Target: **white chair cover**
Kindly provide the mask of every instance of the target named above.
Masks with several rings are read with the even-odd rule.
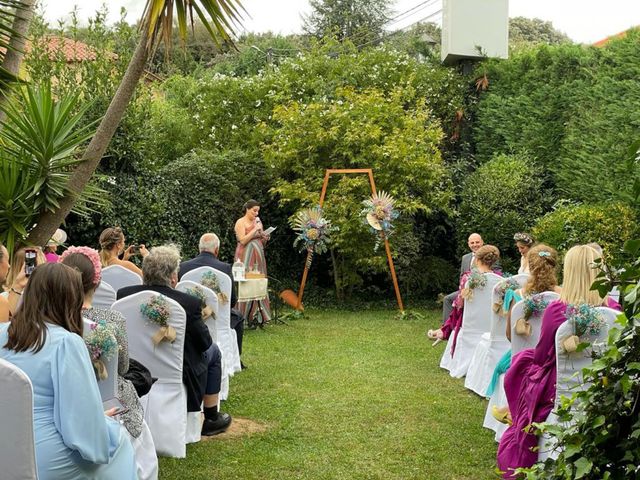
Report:
[[[476,347],[485,332],[489,331],[491,323],[491,316],[493,311],[492,298],[493,287],[503,278],[491,272],[483,274],[487,280],[485,286],[474,289],[471,301],[465,300],[464,307],[462,325],[457,338],[456,348],[453,356],[451,356],[451,348],[453,344],[454,335],[452,331],[439,366],[449,369],[451,377],[460,378],[466,375],[470,365]]]
[[[502,307],[497,313],[492,306],[500,300],[498,293],[500,286],[506,282],[506,279],[502,279],[494,285],[492,291],[490,316],[491,322],[489,332],[485,332],[482,336],[474,351],[466,376],[465,383],[465,387],[473,391],[480,396],[484,396],[489,385],[495,368],[498,362],[502,357],[510,348],[510,344],[506,336],[506,318],[503,316]],[[522,287],[526,282],[528,278],[528,274],[520,274],[512,277]]]
[[[216,320],[217,338],[217,343],[225,355],[227,372],[226,373],[231,376],[236,372],[241,371],[240,355],[238,350],[236,332],[230,327],[231,307],[230,303],[232,287],[232,280],[227,274],[211,267],[200,267],[186,273],[182,277],[182,281],[190,280],[197,283],[201,283],[203,274],[207,272],[213,272],[217,277],[221,290],[227,297],[228,302],[218,302],[218,317],[220,321]]]
[[[103,360],[107,373],[107,378],[103,380],[96,377],[102,401],[117,397],[117,387],[118,365],[118,355],[117,353],[107,360]],[[83,317],[83,335],[85,338],[91,329],[91,326],[96,323]]]
[[[134,285],[142,285],[143,282],[141,276],[119,265],[113,265],[102,269],[102,281],[108,283],[113,288],[115,292],[124,287]]]
[[[2,386],[0,390],[0,442],[0,462],[1,470],[0,477],[15,480],[37,480],[37,474],[33,420],[33,389],[29,377],[20,369],[4,359],[0,359],[0,379],[2,379]]]
[[[519,301],[513,306],[511,317],[512,327],[511,340],[511,344],[512,356],[525,349],[535,347],[539,339],[542,322],[543,311],[529,318],[532,327],[532,331],[531,335],[527,337],[516,334],[515,329],[515,321],[523,316],[524,301]],[[498,384],[489,400],[483,423],[483,426],[492,430],[495,432],[495,440],[499,442],[503,433],[508,426],[499,422],[493,417],[492,412],[493,406],[502,407],[507,405],[506,395],[504,391],[504,375],[500,375]],[[549,303],[559,298],[559,294],[552,292],[543,292],[542,294],[545,300]]]
[[[101,281],[99,285],[94,294],[92,305],[93,306],[98,308],[111,309],[111,307],[116,300],[116,292],[111,285],[104,281]]]
[[[138,480],[158,480],[158,460],[152,436],[146,421],[143,420],[142,431],[138,437],[134,438],[129,434],[130,439],[135,452]]]
[[[126,324],[130,355],[148,368],[153,376],[158,378],[147,395],[140,399],[145,412],[145,419],[151,432],[157,453],[166,456],[181,458],[186,456],[187,408],[186,390],[183,383],[182,374],[186,315],[182,307],[172,299],[165,297],[170,307],[170,316],[169,323],[176,331],[176,340],[172,343],[164,341],[157,345],[153,345],[152,337],[159,328],[147,320],[140,311],[140,306],[151,298],[161,294],[151,291],[143,291],[114,302],[112,309],[121,312],[126,319]]]
[[[556,394],[554,404],[554,409],[559,406],[562,397],[570,397],[576,392],[588,388],[589,384],[583,381],[582,370],[593,362],[591,355],[592,350],[598,350],[603,351],[606,345],[609,331],[613,326],[620,312],[607,307],[596,307],[605,320],[606,324],[596,336],[581,337],[581,341],[588,341],[592,346],[580,352],[567,353],[562,348],[562,341],[569,336],[574,334],[575,330],[573,323],[569,321],[564,322],[558,329],[555,336],[556,354]],[[548,458],[557,458],[559,451],[553,438],[543,434],[538,443],[539,449],[538,461],[543,461]],[[557,416],[553,410],[545,421],[549,423],[557,423]]]
[[[225,400],[228,398],[229,386],[229,376],[232,376],[234,372],[226,359],[233,355],[233,350],[229,350],[226,344],[218,340],[222,335],[218,333],[224,331],[225,327],[224,322],[219,312],[219,303],[217,294],[210,289],[196,282],[189,280],[183,280],[176,285],[177,290],[184,292],[197,286],[203,289],[206,296],[206,305],[211,308],[214,313],[213,317],[209,317],[204,319],[213,341],[218,345],[222,355],[222,378],[221,389],[219,393],[220,400]]]

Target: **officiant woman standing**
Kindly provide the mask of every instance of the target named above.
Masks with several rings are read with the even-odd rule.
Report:
[[[243,205],[244,216],[237,220],[235,224],[235,232],[238,243],[235,254],[235,259],[240,259],[243,263],[247,272],[253,271],[257,271],[261,273],[266,277],[267,273],[266,261],[264,253],[264,247],[269,239],[269,235],[264,233],[262,222],[259,217],[260,205],[256,200],[249,200]],[[262,311],[263,322],[269,322],[271,318],[270,306],[268,297],[263,300],[252,302],[239,302],[237,308],[243,315],[250,322],[258,310]]]

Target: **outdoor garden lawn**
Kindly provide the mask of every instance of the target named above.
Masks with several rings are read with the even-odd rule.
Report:
[[[494,479],[496,445],[492,433],[481,426],[487,402],[465,389],[461,380],[452,378],[437,366],[445,344],[432,348],[423,333],[439,323],[440,311],[426,311],[427,320],[397,320],[393,310],[307,311],[307,318],[290,321],[288,325],[274,325],[262,330],[246,332],[243,360],[250,367],[231,379],[231,397],[222,407],[236,418],[252,419],[266,429],[237,437],[217,437],[189,446],[186,459],[160,459],[160,479],[169,479]]]

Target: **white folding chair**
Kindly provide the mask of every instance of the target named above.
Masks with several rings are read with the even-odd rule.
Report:
[[[607,307],[597,307],[596,309],[605,320],[605,324],[597,335],[586,335],[581,337],[581,341],[590,343],[591,347],[579,352],[565,352],[562,346],[563,340],[575,333],[575,327],[571,321],[564,322],[558,329],[555,336],[556,354],[556,394],[554,402],[554,410],[559,406],[562,397],[570,397],[575,393],[588,388],[589,384],[584,381],[582,370],[586,367],[590,366],[593,360],[591,354],[593,350],[603,352],[607,342],[609,330],[614,324],[620,312]],[[559,451],[554,439],[546,435],[542,435],[538,443],[539,450],[538,460],[543,461],[549,458],[557,458]],[[557,416],[553,410],[546,419],[546,423],[557,423]]]
[[[451,356],[451,349],[454,339],[454,333],[452,332],[442,357],[440,366],[449,370],[451,377],[460,378],[466,375],[470,365],[476,345],[480,342],[482,335],[490,329],[491,316],[493,311],[492,304],[492,297],[493,287],[503,278],[491,272],[484,274],[486,281],[485,287],[474,288],[472,300],[464,302],[462,325],[457,337],[455,352]]]
[[[233,355],[233,351],[226,348],[228,344],[219,341],[219,338],[223,336],[223,332],[225,329],[225,320],[222,319],[219,310],[219,302],[217,294],[210,289],[200,284],[190,280],[183,280],[176,285],[177,290],[187,293],[189,289],[196,287],[201,288],[205,294],[206,298],[206,304],[213,312],[213,316],[203,319],[208,329],[213,340],[218,346],[222,355],[222,378],[221,389],[219,393],[220,400],[225,400],[228,398],[229,384],[229,376],[233,375],[233,370],[229,368],[227,358]]]
[[[0,432],[4,432],[0,436],[0,463],[2,471],[0,477],[17,480],[37,480],[37,473],[33,419],[33,389],[30,379],[21,369],[4,359],[0,359],[0,377],[2,381],[2,388],[0,388]]]
[[[138,480],[157,480],[159,467],[158,460],[152,435],[146,421],[143,421],[141,434],[136,438],[129,436],[135,452]]]
[[[112,309],[120,312],[125,316],[129,347],[129,354],[148,368],[153,376],[157,378],[149,393],[140,399],[145,412],[145,419],[151,432],[157,453],[166,456],[181,458],[186,457],[187,415],[187,398],[182,376],[186,315],[183,308],[172,299],[165,297],[170,309],[169,325],[176,330],[176,339],[171,343],[164,341],[155,346],[151,338],[157,333],[158,327],[147,320],[140,311],[140,305],[161,294],[151,291],[142,291],[114,302]]]
[[[107,378],[103,380],[96,376],[101,398],[104,401],[117,397],[117,387],[118,365],[118,354],[117,352],[108,360],[103,359],[107,373]],[[86,337],[91,331],[92,325],[96,325],[93,321],[83,318],[83,337]]]
[[[211,267],[200,267],[186,273],[182,277],[182,281],[189,280],[201,284],[203,275],[207,272],[213,272],[218,280],[220,286],[221,292],[225,294],[228,300],[225,302],[218,302],[218,315],[220,322],[216,321],[217,337],[217,343],[222,351],[225,352],[227,373],[230,377],[236,372],[241,371],[240,355],[238,349],[236,331],[230,328],[231,309],[230,298],[231,300],[232,280],[228,275]]]
[[[510,344],[506,336],[506,319],[503,314],[502,307],[497,313],[492,306],[499,300],[498,290],[508,279],[502,279],[493,286],[491,297],[490,324],[490,328],[488,332],[483,333],[479,342],[476,346],[465,378],[465,387],[473,391],[480,396],[484,396],[489,385],[495,368],[498,362],[502,357],[510,348]],[[520,287],[523,287],[529,277],[526,273],[510,277],[517,282]]]
[[[98,308],[111,309],[111,307],[116,300],[117,299],[116,292],[112,286],[103,280],[98,286],[94,294],[92,306]]]
[[[113,265],[102,269],[102,280],[110,285],[115,292],[124,287],[134,285],[142,285],[143,282],[141,276],[119,265]]]
[[[529,336],[518,335],[515,330],[515,324],[517,320],[523,316],[525,301],[519,301],[514,306],[511,313],[511,344],[512,356],[527,348],[534,348],[539,340],[543,316],[544,312],[540,312],[530,317],[529,320],[532,330]],[[496,443],[500,441],[502,435],[506,429],[507,425],[499,422],[493,417],[492,412],[493,406],[502,407],[507,406],[507,401],[506,394],[504,390],[504,374],[499,377],[499,382],[489,400],[483,423],[483,426],[494,431]],[[549,304],[559,298],[559,294],[552,292],[543,292],[542,295],[544,300]]]

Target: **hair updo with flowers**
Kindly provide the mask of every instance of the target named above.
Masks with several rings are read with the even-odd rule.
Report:
[[[76,269],[81,273],[82,277],[83,286],[85,293],[97,287],[101,280],[101,270],[102,268],[99,253],[95,250],[89,247],[84,246],[78,247],[72,246],[65,251],[59,258],[59,262]]]

